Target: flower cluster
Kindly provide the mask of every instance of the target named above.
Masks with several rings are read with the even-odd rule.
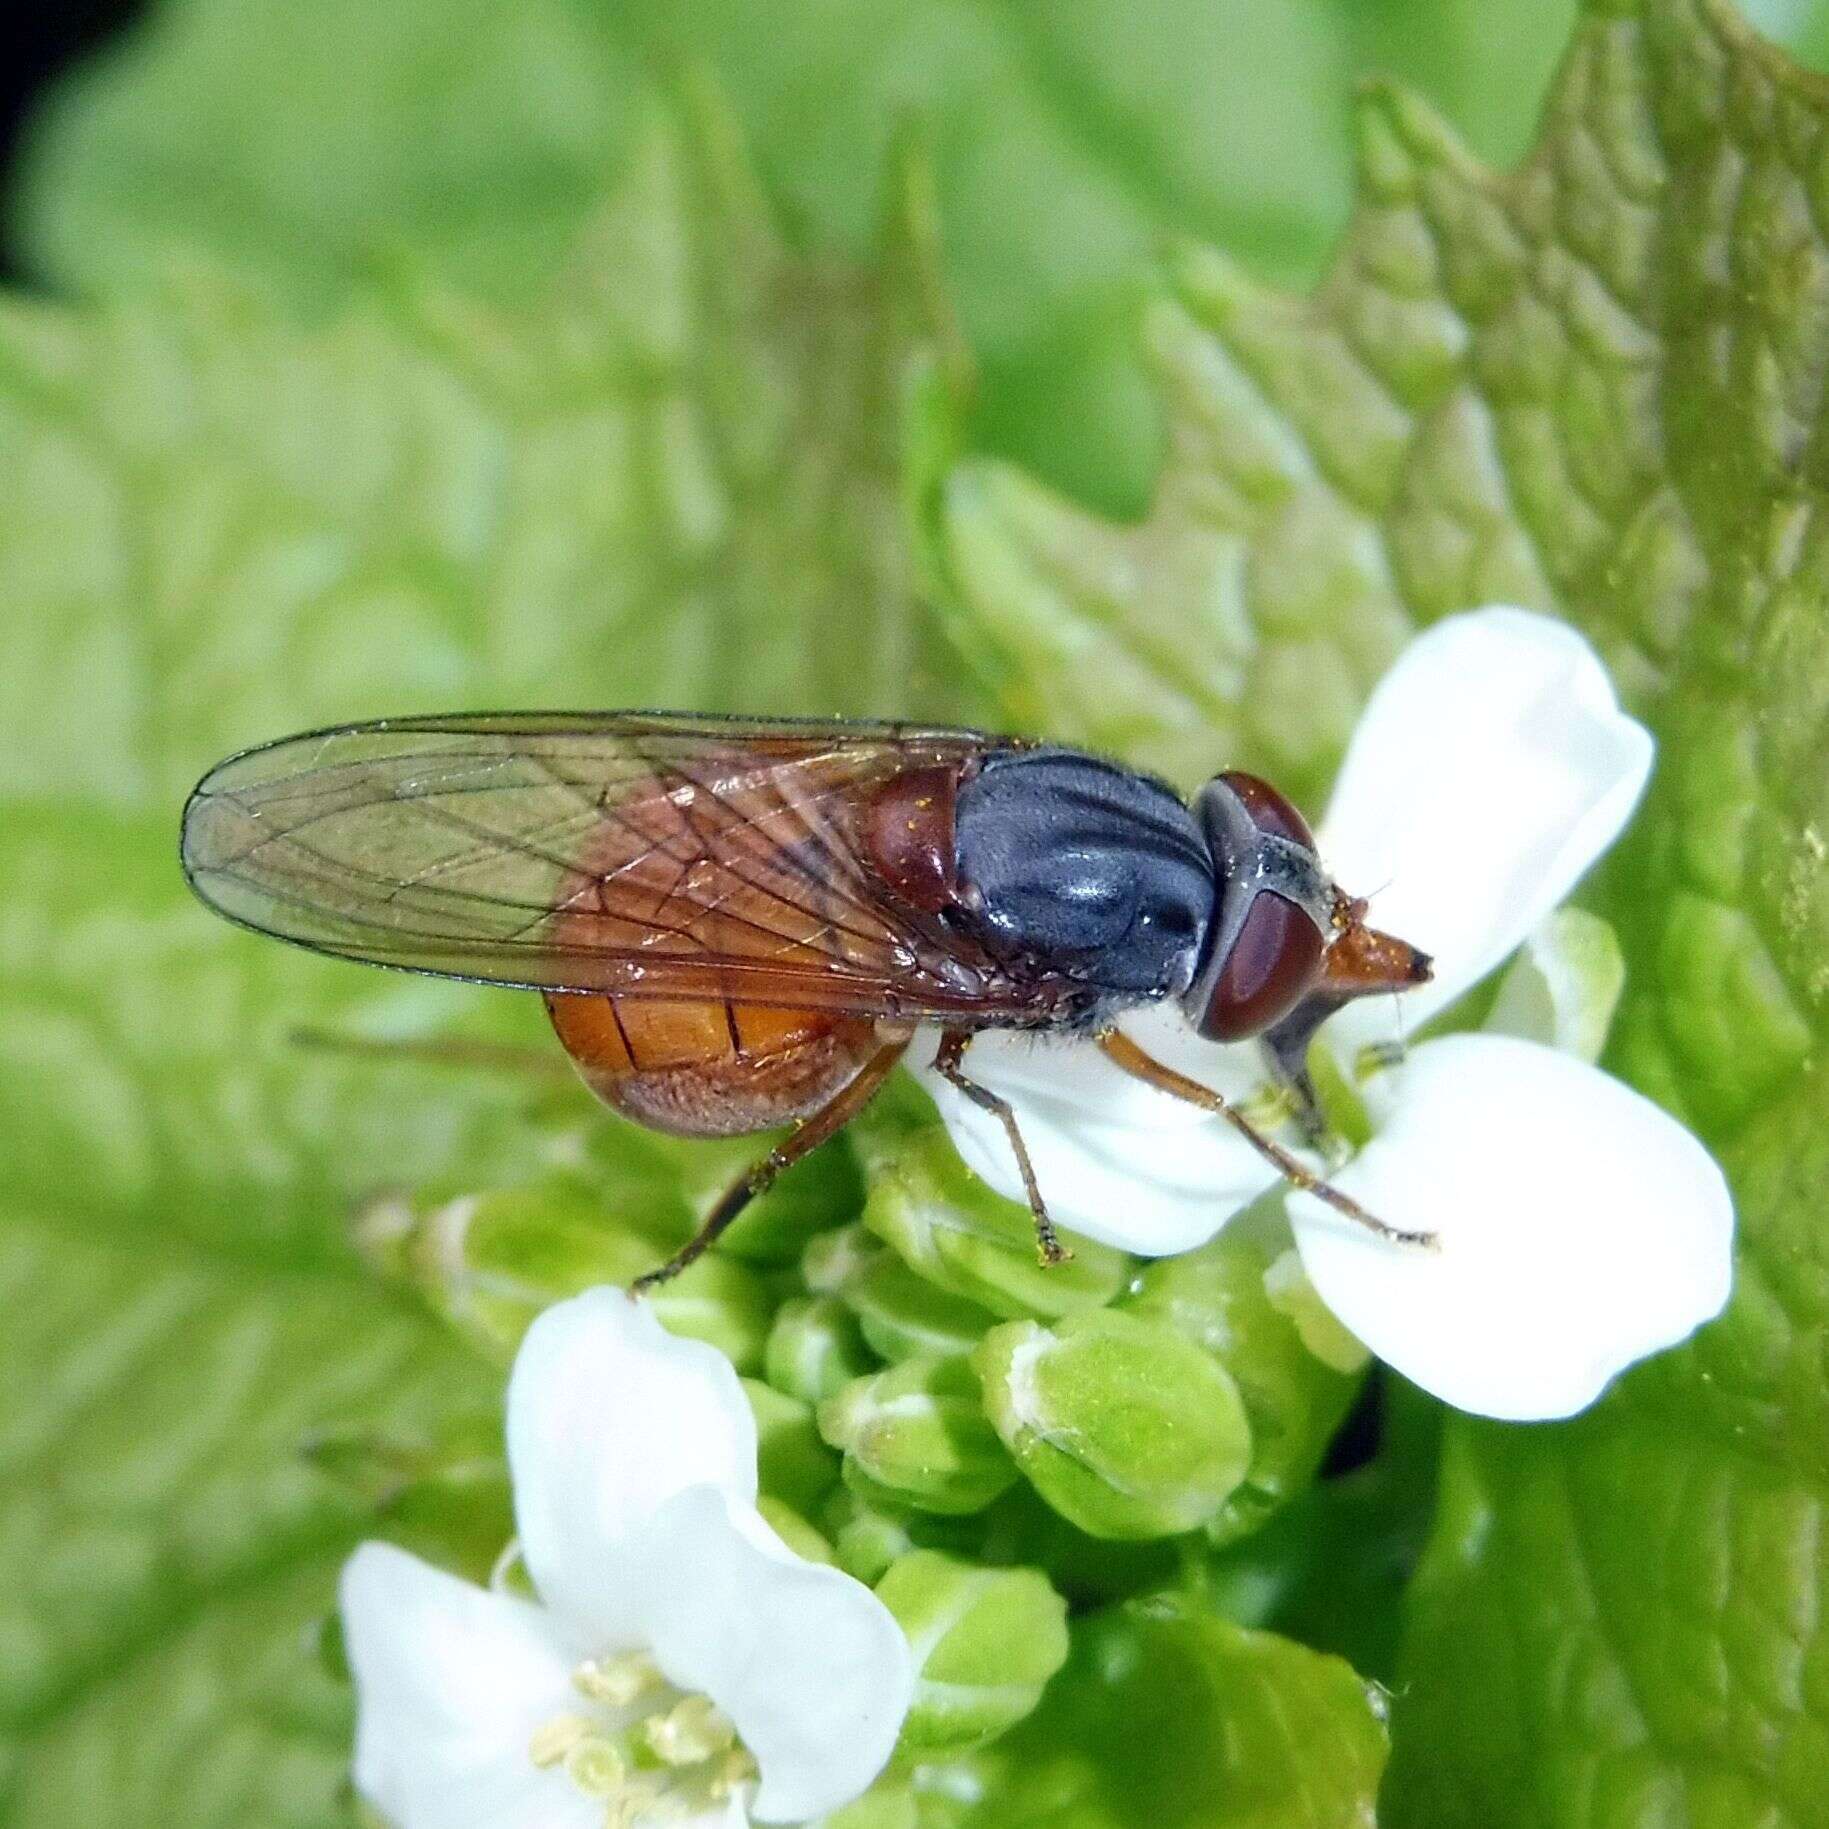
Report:
[[[876,1786],[906,1805],[1024,1719],[1068,1656],[1065,1592],[1119,1599],[1200,1569],[1312,1480],[1369,1350],[1448,1402],[1496,1417],[1544,1418],[1579,1410],[1626,1364],[1686,1335],[1726,1299],[1733,1217],[1720,1171],[1675,1120],[1597,1067],[1623,973],[1609,928],[1561,902],[1623,828],[1651,773],[1652,748],[1581,639],[1542,618],[1500,608],[1447,621],[1413,643],[1371,698],[1319,836],[1324,863],[1391,930],[1434,956],[1435,980],[1393,1002],[1347,1006],[1322,1026],[1309,1061],[1341,1146],[1313,1168],[1394,1226],[1436,1235],[1436,1251],[1382,1240],[1276,1178],[1228,1125],[1128,1078],[1092,1044],[983,1035],[969,1070],[1012,1102],[1055,1216],[1074,1233],[1071,1262],[1040,1267],[1004,1131],[930,1070],[886,1090],[852,1132],[855,1151],[813,1157],[761,1198],[717,1251],[640,1305],[615,1290],[677,1244],[691,1200],[644,1235],[655,1178],[615,1190],[585,1142],[546,1184],[373,1212],[366,1242],[484,1342],[516,1349],[506,1413],[518,1561],[485,1588],[376,1542],[347,1565],[341,1615],[360,1706],[355,1782],[392,1829],[602,1829],[820,1819]],[[1204,1044],[1171,1009],[1125,1021],[1138,1043],[1301,1148],[1289,1103],[1252,1044]]]
[[[794,1555],[757,1511],[756,1422],[731,1364],[708,1346],[670,1338],[650,1313],[619,1291],[601,1288],[549,1309],[527,1333],[508,1390],[507,1429],[519,1546],[535,1597],[473,1586],[385,1543],[365,1544],[345,1567],[340,1607],[360,1708],[354,1771],[358,1788],[395,1829],[625,1829],[648,1823],[740,1825],[817,1817],[862,1793],[890,1756],[911,1696],[909,1643],[883,1603],[845,1574]]]
[[[1441,1249],[1425,1252],[1380,1241],[1306,1193],[1284,1202],[1306,1274],[1329,1308],[1372,1352],[1456,1407],[1505,1418],[1553,1418],[1585,1407],[1623,1366],[1683,1338],[1725,1303],[1731,1272],[1732,1204],[1718,1167],[1683,1126],[1584,1058],[1603,1034],[1617,982],[1552,912],[1623,828],[1652,770],[1650,735],[1620,709],[1593,651],[1568,627],[1522,610],[1495,608],[1446,620],[1412,643],[1375,691],[1351,742],[1318,843],[1335,879],[1371,900],[1374,921],[1432,956],[1434,980],[1385,1003],[1348,1004],[1321,1028],[1315,1046],[1368,1140],[1345,1165],[1316,1163],[1338,1187],[1400,1229],[1434,1233]],[[971,1073],[1013,1103],[1041,1183],[1060,1221],[1090,1236],[1151,1257],[1197,1247],[1273,1185],[1276,1173],[1230,1127],[1128,1077],[1095,1047],[992,1034],[973,1043]],[[1280,1099],[1254,1046],[1203,1043],[1173,1007],[1158,1007],[1122,1025],[1157,1057],[1274,1124]],[[923,1078],[966,1162],[1007,1195],[1022,1191],[1001,1127],[931,1070]],[[1524,944],[1530,949],[1484,1027],[1454,1030],[1476,988]]]

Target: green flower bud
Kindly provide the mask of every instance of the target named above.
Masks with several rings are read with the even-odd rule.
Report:
[[[742,1383],[756,1419],[758,1435],[758,1476],[760,1489],[806,1516],[812,1516],[839,1484],[839,1461],[819,1435],[812,1406],[758,1381],[746,1378]]]
[[[1284,1231],[1269,1214],[1242,1218],[1204,1248],[1152,1263],[1143,1270],[1116,1309],[1170,1328],[1218,1361],[1238,1389],[1250,1425],[1252,1458],[1245,1479],[1205,1528],[1220,1543],[1246,1533],[1311,1480],[1354,1395],[1365,1354],[1313,1297]]]
[[[789,1300],[777,1313],[765,1348],[764,1371],[768,1382],[780,1391],[813,1404],[836,1393],[844,1384],[875,1369],[876,1361],[866,1344],[855,1315],[835,1296],[817,1295]]]
[[[1597,1061],[1605,1045],[1626,976],[1623,955],[1613,927],[1600,917],[1577,908],[1563,906],[1552,913],[1525,942],[1501,980],[1483,1028],[1540,1042],[1591,1063]]]
[[[1298,1249],[1291,1244],[1263,1272],[1263,1289],[1270,1306],[1289,1320],[1303,1344],[1316,1360],[1350,1378],[1363,1371],[1371,1358],[1368,1350],[1324,1303],[1308,1277]]]
[[[919,1665],[913,1701],[902,1731],[899,1752],[915,1760],[965,1753],[987,1744],[1029,1714],[1069,1653],[1065,1603],[1039,1571],[1020,1568],[983,1568],[929,1551],[917,1551],[900,1559],[880,1580],[875,1590],[908,1635]]]
[[[985,1407],[1000,1436],[1033,1486],[1059,1513],[1093,1536],[1146,1539],[1194,1529],[1216,1515],[1248,1471],[1251,1434],[1237,1386],[1216,1360],[1169,1327],[1117,1311],[1099,1310],[1068,1317],[1051,1330],[1033,1323],[1008,1323],[990,1333],[972,1358],[983,1381]]]
[[[924,1278],[1003,1317],[1053,1317],[1105,1304],[1118,1293],[1128,1273],[1129,1259],[1110,1247],[1065,1234],[1074,1255],[1068,1262],[1048,1267],[1038,1261],[1032,1216],[1025,1206],[1005,1199],[976,1178],[960,1160],[930,1099],[913,1081],[902,1075],[878,1097],[853,1130],[869,1186],[863,1221]]]
[[[1018,1474],[986,1419],[977,1376],[965,1357],[913,1359],[852,1383],[818,1407],[818,1424],[827,1442],[844,1452],[844,1479],[860,1494],[939,1513],[964,1514],[979,1511],[1013,1483]]]
[[[875,1506],[860,1498],[850,1487],[843,1487],[839,1496],[849,1504],[841,1507],[836,1498],[828,1507],[828,1521],[836,1521],[833,1542],[834,1560],[841,1569],[864,1583],[875,1584],[894,1562],[917,1547],[907,1513]]]
[[[758,1510],[763,1518],[788,1548],[805,1560],[828,1565],[834,1562],[832,1547],[823,1535],[797,1511],[781,1501],[763,1494],[758,1501]]]
[[[808,1829],[915,1829],[919,1819],[914,1791],[905,1779],[893,1774],[882,1778],[863,1795],[837,1811],[816,1820]]]
[[[887,1255],[885,1247],[858,1221],[817,1236],[808,1242],[801,1259],[802,1277],[808,1289],[818,1294],[845,1295],[870,1266]]]
[[[720,1250],[745,1261],[767,1266],[791,1266],[810,1239],[856,1216],[863,1203],[865,1185],[850,1143],[838,1139],[795,1163],[749,1204],[720,1240]],[[788,1132],[718,1139],[657,1139],[672,1158],[689,1217],[677,1242],[683,1244],[736,1182],[745,1177]]]
[[[546,1306],[594,1286],[629,1284],[665,1258],[665,1247],[618,1224],[592,1194],[567,1175],[532,1186],[464,1195],[449,1201],[414,1203],[391,1197],[371,1204],[360,1221],[359,1242],[388,1271],[406,1278],[461,1330],[502,1359],[510,1359],[528,1325]],[[758,1272],[713,1252],[648,1297],[658,1319],[675,1334],[707,1341],[745,1371],[760,1369],[773,1303]]]
[[[916,1356],[954,1355],[971,1351],[998,1318],[978,1304],[927,1281],[892,1252],[885,1251],[857,1275],[845,1294],[861,1325],[863,1338],[879,1357],[892,1363]]]
[[[818,1518],[833,1546],[835,1562],[848,1574],[873,1585],[895,1561],[917,1549],[940,1549],[973,1556],[984,1538],[984,1518],[979,1514],[949,1517],[915,1510],[887,1499],[879,1489],[866,1498],[857,1488],[863,1481],[841,1483],[826,1497]]]
[[[760,1369],[772,1318],[772,1300],[765,1280],[750,1266],[710,1253],[678,1276],[655,1288],[643,1298],[663,1325],[674,1334],[707,1342],[728,1358],[740,1373]]]
[[[1118,1539],[1091,1537],[1048,1505],[1026,1480],[1006,1494],[983,1515],[977,1540],[964,1548],[979,1562],[992,1566],[1021,1565],[1039,1567],[1073,1608],[1089,1609],[1172,1586],[1188,1565],[1182,1540],[1176,1538]]]

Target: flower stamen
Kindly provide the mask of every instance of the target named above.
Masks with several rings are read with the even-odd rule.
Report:
[[[583,1716],[568,1713],[560,1715],[536,1728],[530,1739],[528,1753],[533,1764],[543,1770],[562,1764],[573,1749],[592,1734],[592,1724]]]
[[[647,1653],[631,1651],[585,1660],[572,1671],[572,1688],[590,1706],[587,1712],[563,1712],[537,1729],[529,1742],[529,1757],[541,1769],[560,1767],[579,1792],[604,1804],[603,1829],[648,1829],[700,1815],[710,1806],[722,1804],[758,1779],[757,1762],[738,1740],[735,1724],[709,1697],[674,1688]]]
[[[648,1745],[665,1765],[677,1767],[699,1764],[732,1747],[736,1732],[729,1718],[705,1696],[688,1696],[666,1714],[650,1716],[643,1725]]]
[[[607,1798],[617,1796],[629,1781],[629,1763],[615,1742],[602,1735],[588,1735],[570,1749],[563,1760],[565,1773],[575,1786],[589,1796]]]
[[[645,1773],[631,1775],[608,1802],[603,1819],[604,1829],[637,1829],[637,1825],[655,1820],[662,1816],[665,1782],[658,1774]]]
[[[752,1785],[759,1775],[759,1769],[754,1758],[745,1747],[733,1746],[720,1760],[708,1783],[708,1794],[712,1801],[722,1803],[741,1787]]]
[[[627,1708],[643,1696],[663,1686],[664,1677],[647,1653],[630,1651],[599,1659],[589,1659],[577,1666],[572,1675],[573,1686],[585,1699],[613,1708]]]

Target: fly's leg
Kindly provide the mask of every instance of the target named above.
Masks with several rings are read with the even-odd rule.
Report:
[[[965,1074],[961,1063],[972,1036],[969,1030],[949,1029],[943,1032],[933,1069],[981,1109],[996,1118],[1004,1130],[1016,1161],[1034,1222],[1040,1259],[1044,1265],[1052,1266],[1071,1259],[1072,1252],[1060,1241],[1048,1212],[1014,1111],[1008,1102]]]
[[[1331,1137],[1307,1063],[1309,1044],[1322,1022],[1343,1006],[1344,999],[1319,995],[1306,1000],[1260,1038],[1274,1079],[1290,1095],[1294,1108],[1292,1116],[1307,1148],[1325,1153]],[[1379,1068],[1400,1066],[1407,1054],[1402,1041],[1372,1043],[1360,1057],[1362,1065]]]
[[[753,1199],[766,1190],[782,1172],[843,1129],[873,1098],[908,1047],[905,1035],[883,1046],[867,1060],[859,1072],[826,1104],[799,1125],[721,1197],[692,1238],[667,1262],[636,1280],[630,1287],[633,1294],[642,1295],[679,1274],[700,1258],[730,1226]]]
[[[1305,1167],[1293,1154],[1265,1135],[1218,1093],[1156,1060],[1119,1031],[1113,1030],[1098,1038],[1101,1050],[1122,1070],[1157,1089],[1218,1116],[1230,1123],[1292,1186],[1315,1195],[1339,1213],[1387,1241],[1428,1249],[1438,1247],[1434,1233],[1409,1231],[1391,1226]]]
[[[1290,1095],[1294,1104],[1294,1120],[1306,1146],[1319,1152],[1326,1149],[1329,1132],[1307,1063],[1308,1047],[1321,1024],[1342,1005],[1339,999],[1313,993],[1260,1038],[1274,1078]]]

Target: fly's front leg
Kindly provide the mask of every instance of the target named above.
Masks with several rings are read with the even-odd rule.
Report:
[[[1409,1231],[1390,1225],[1308,1168],[1297,1157],[1262,1132],[1220,1094],[1156,1060],[1115,1028],[1098,1038],[1101,1050],[1120,1068],[1146,1084],[1226,1120],[1295,1188],[1311,1193],[1345,1217],[1391,1243],[1433,1250],[1439,1246],[1434,1233]]]
[[[1052,1266],[1071,1259],[1072,1253],[1060,1240],[1048,1212],[1013,1109],[1008,1102],[965,1074],[961,1063],[972,1036],[969,1030],[949,1029],[943,1032],[933,1069],[982,1110],[996,1118],[1004,1130],[1016,1161],[1034,1222],[1040,1259],[1044,1265]]]
[[[757,1196],[766,1190],[782,1172],[843,1129],[869,1103],[908,1047],[905,1033],[881,1047],[836,1095],[804,1121],[722,1196],[693,1237],[666,1263],[634,1281],[630,1291],[638,1296],[673,1278],[704,1254]]]

